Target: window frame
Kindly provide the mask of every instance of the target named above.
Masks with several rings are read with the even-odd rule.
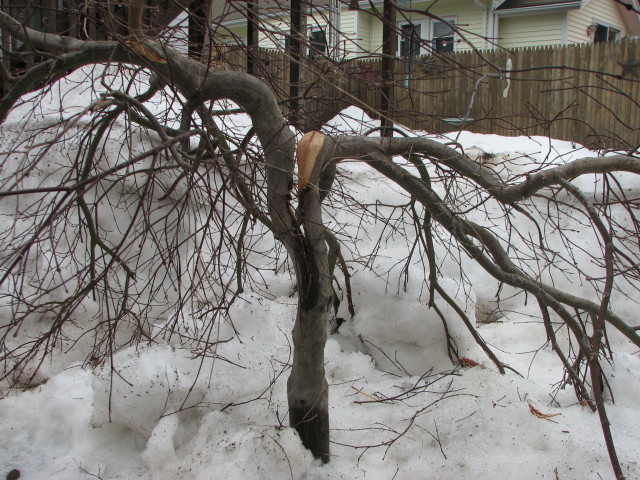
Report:
[[[326,27],[319,27],[315,26],[307,29],[307,36],[306,53],[309,58],[316,58],[328,56],[329,48]],[[289,48],[291,38],[291,34],[290,30],[283,30],[275,34],[275,39],[273,43],[278,50],[287,51]],[[324,48],[323,50],[313,47],[313,45],[322,45],[321,43],[313,41],[312,34],[322,32],[324,40]]]
[[[432,30],[431,35],[431,42],[434,46],[437,40],[434,38],[435,32],[435,24],[439,22],[451,27],[452,32],[451,37],[451,41],[452,47],[450,51],[455,53],[456,49],[456,35],[457,35],[455,27],[457,24],[457,17],[451,16],[449,17],[442,17],[442,20],[432,19],[431,26]],[[442,52],[436,48],[435,47],[435,51]],[[444,36],[438,37],[440,38],[445,37]],[[443,52],[449,51],[448,49]],[[449,37],[449,35],[446,36]]]
[[[593,43],[601,43],[609,41],[619,41],[621,38],[622,32],[621,28],[596,19],[593,21],[593,25],[597,25],[593,35]],[[598,34],[597,32],[601,28],[606,30],[606,39],[598,40],[596,38]],[[613,33],[613,38],[610,37]]]
[[[420,48],[416,56],[430,55],[436,53],[438,49],[434,48],[435,42],[434,36],[436,23],[443,21],[449,24],[457,25],[457,16],[453,15],[449,16],[444,16],[440,19],[436,19],[425,17],[410,19],[397,22],[397,57],[409,59],[411,58],[402,55],[402,44],[403,40],[402,31],[404,27],[411,25],[420,26]],[[457,34],[454,27],[453,34],[453,46],[452,51],[457,51],[456,45],[457,41]]]
[[[327,28],[325,27],[315,26],[308,29],[308,49],[307,53],[309,58],[316,58],[326,56],[328,55],[329,49],[327,34]],[[321,32],[324,43],[319,42],[313,40],[313,35]],[[319,45],[323,46],[323,49],[317,48],[314,46]]]

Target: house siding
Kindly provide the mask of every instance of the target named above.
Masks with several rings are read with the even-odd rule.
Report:
[[[442,17],[455,17],[457,25],[465,30],[464,35],[469,43],[463,41],[458,34],[455,50],[467,50],[472,48],[484,48],[484,42],[482,36],[483,32],[485,12],[471,0],[449,0],[446,2],[413,2],[408,7],[413,10],[427,10],[435,15]],[[369,43],[370,52],[381,53],[382,37],[382,22],[376,18],[370,20]],[[397,16],[398,23],[404,20],[413,20],[426,17],[414,12],[409,12],[403,13],[399,12]]]
[[[340,55],[349,58],[356,56],[361,50],[361,35],[357,27],[357,16],[359,12],[344,9],[341,11],[340,24],[339,45]]]
[[[372,16],[367,12],[359,12],[359,21],[358,19],[359,26],[360,48],[360,53],[369,52],[371,51],[372,25]]]
[[[622,36],[626,35],[624,21],[615,3],[605,0],[590,0],[584,7],[578,10],[569,11],[568,43],[587,43],[592,41],[588,34],[587,29],[590,25],[597,22],[605,25],[617,28],[622,32]]]
[[[376,54],[382,54],[382,49],[383,25],[381,21],[374,17],[368,14],[369,20],[369,52]]]
[[[246,25],[238,25],[229,27],[214,24],[214,30],[213,34],[214,42],[220,44],[229,44],[246,43],[247,33]],[[185,26],[185,30],[189,27]]]
[[[284,15],[277,18],[268,18],[262,20],[259,42],[260,48],[275,49],[282,49],[281,37],[290,33],[290,15]],[[339,40],[340,55],[343,56],[349,53],[349,57],[355,55],[357,44],[354,40],[356,36],[356,31],[355,12],[350,11],[343,9],[340,14],[339,27]],[[308,31],[318,28],[323,28],[327,34],[328,16],[327,10],[314,10],[308,19],[307,24]]]
[[[274,49],[282,49],[283,45],[280,40],[285,36],[290,34],[290,21],[289,16],[283,16],[277,19],[270,19],[262,22],[261,29],[259,33],[259,46],[263,48]]]
[[[290,25],[291,20],[289,15],[283,15],[276,18],[269,18],[262,20],[259,41],[260,48],[277,49],[283,49],[283,38],[289,35],[291,30]],[[314,11],[307,21],[307,30],[310,31],[317,28],[326,28],[327,22],[326,11]]]
[[[484,46],[483,31],[485,19],[485,12],[472,1],[466,0],[456,0],[445,3],[437,3],[432,9],[433,13],[443,16],[452,15],[456,15],[457,25],[466,31],[463,33],[467,41],[462,40],[458,34],[456,46],[456,50],[468,50],[472,48],[483,48]],[[452,11],[452,13],[448,13],[444,10]]]
[[[500,19],[499,28],[499,46],[505,48],[512,48],[525,47],[535,45],[545,46],[562,44],[563,40],[564,12],[555,13],[536,15],[526,15],[518,17],[504,17]]]
[[[499,17],[498,40],[500,47],[513,48],[537,45],[543,46],[570,43],[583,43],[591,41],[587,32],[588,26],[596,22],[619,29],[624,37],[626,33],[623,18],[615,3],[610,0],[588,0],[582,8],[561,12]],[[459,51],[475,48],[486,48],[487,44],[481,36],[491,34],[492,30],[484,10],[471,0],[448,0],[444,2],[420,1],[402,4],[415,11],[428,11],[440,17],[455,17],[457,25],[464,30],[465,41],[457,34],[455,49]],[[379,55],[382,49],[382,23],[373,9],[350,11],[343,7],[340,16],[339,58],[358,58],[364,54]],[[282,48],[282,35],[289,32],[289,14],[274,18],[263,18],[259,44],[264,48]],[[221,43],[238,43],[238,39],[246,41],[246,25],[237,24],[230,28],[218,28]],[[308,28],[327,26],[327,10],[315,10],[308,22]],[[427,17],[417,12],[398,12],[398,21],[423,19]],[[480,0],[485,6],[490,7],[490,0]],[[377,5],[376,11],[380,12],[382,7]]]

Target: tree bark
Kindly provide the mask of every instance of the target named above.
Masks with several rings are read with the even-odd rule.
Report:
[[[325,233],[321,211],[321,192],[317,187],[322,165],[320,161],[311,176],[311,182],[300,192],[298,216],[302,223],[304,234],[294,235],[291,251],[294,259],[298,288],[298,311],[293,333],[294,354],[291,374],[288,380],[288,396],[290,423],[299,433],[303,443],[314,455],[325,463],[329,461],[330,449],[328,396],[328,385],[325,377],[324,364],[324,350],[327,338],[327,326],[328,314],[333,297],[329,271],[327,246],[324,239]]]
[[[301,64],[305,56],[304,51],[306,47],[306,23],[307,7],[304,0],[291,0],[291,28],[289,41],[290,43],[289,50],[291,59],[290,62],[290,90],[289,94],[290,100],[289,104],[290,110],[290,118],[293,124],[297,124],[301,106],[300,103],[300,86],[302,82]]]
[[[392,0],[384,0],[383,9],[383,37],[381,66],[382,72],[382,78],[380,104],[380,110],[382,115],[381,122],[382,129],[381,134],[384,137],[393,137],[393,122],[391,118],[393,105],[394,85],[393,72],[394,60],[396,53],[396,10]]]
[[[0,27],[41,49],[60,56],[27,74],[21,89],[6,97],[0,103],[0,123],[22,93],[28,93],[40,80],[55,78],[85,65],[103,62],[121,62],[153,68],[158,77],[170,82],[188,98],[197,98],[201,101],[227,98],[235,102],[247,112],[264,151],[267,174],[269,212],[272,220],[276,239],[283,243],[294,262],[299,294],[299,308],[293,333],[294,356],[288,391],[291,424],[299,433],[304,445],[325,462],[329,459],[328,387],[324,374],[324,351],[327,335],[327,317],[332,296],[332,292],[328,274],[328,260],[321,215],[320,196],[317,186],[321,163],[311,176],[312,185],[301,193],[298,220],[292,214],[289,201],[293,180],[295,136],[286,124],[274,93],[259,78],[240,72],[216,71],[169,48],[143,38],[125,45],[117,42],[94,42],[49,35],[26,28],[4,13],[0,12]]]
[[[205,48],[208,43],[209,2],[206,0],[198,0],[189,4],[188,9],[188,55],[192,58],[199,61],[208,58],[209,54],[204,54]]]
[[[258,41],[259,35],[258,22],[257,22],[259,15],[259,0],[247,0],[247,8],[246,12],[247,20],[247,61],[246,65],[248,74],[255,74],[255,57],[258,51]]]

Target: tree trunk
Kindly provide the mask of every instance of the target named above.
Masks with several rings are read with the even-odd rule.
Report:
[[[326,312],[321,309],[305,310],[299,306],[296,322],[293,332],[294,356],[292,370],[287,384],[290,425],[297,430],[304,446],[311,451],[315,458],[319,458],[325,463],[329,461],[330,448],[329,436],[328,386],[324,371],[324,346],[326,342]]]
[[[305,447],[324,462],[328,462],[330,452],[329,437],[328,385],[325,377],[324,364],[324,350],[327,338],[327,318],[332,299],[332,293],[329,275],[328,259],[321,214],[319,192],[317,186],[311,186],[301,191],[299,212],[306,234],[293,236],[292,247],[296,271],[299,297],[297,318],[293,331],[294,355],[292,369],[288,382],[288,396],[290,423],[298,432]]]
[[[396,40],[397,36],[396,29],[396,10],[392,0],[384,0],[383,9],[383,37],[381,66],[382,72],[382,78],[380,102],[382,137],[393,136],[393,126],[392,115],[394,91],[394,80],[393,76],[394,60],[396,53]]]
[[[203,60],[203,56],[208,44],[208,34],[209,28],[208,24],[209,14],[209,0],[198,0],[189,4],[188,11],[188,55],[192,58],[198,61]],[[204,57],[207,60],[210,54],[208,53]]]
[[[255,74],[255,57],[258,51],[258,46],[259,32],[258,28],[259,8],[259,0],[247,0],[247,63],[246,65],[248,74]]]
[[[300,112],[300,87],[302,80],[301,64],[305,57],[306,41],[306,17],[308,8],[304,0],[291,0],[291,27],[289,43],[289,53],[291,59],[289,63],[290,79],[289,103],[290,113],[290,121],[296,126]]]

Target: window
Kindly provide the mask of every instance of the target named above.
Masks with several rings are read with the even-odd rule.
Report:
[[[291,38],[291,33],[289,32],[285,32],[287,33],[283,33],[278,36],[279,41],[279,45],[286,51],[290,50]]]
[[[309,38],[309,57],[312,58],[323,55],[327,52],[327,41],[324,29],[315,29],[311,31]]]
[[[594,43],[619,40],[621,31],[618,29],[600,24],[596,24],[596,27],[594,35]]]
[[[433,45],[433,49],[438,52],[453,52],[454,48],[454,38],[455,34],[453,26],[454,22],[452,21],[449,22],[435,21],[433,23],[433,33],[432,37]]]
[[[422,24],[402,24],[399,42],[399,50],[400,57],[411,60],[413,60],[419,55],[421,46],[421,34]]]
[[[41,2],[29,2],[26,0],[15,0],[10,3],[8,13],[21,23],[38,30],[42,30],[42,15]],[[13,36],[10,37],[11,45],[11,51],[20,51],[24,49],[25,43]]]
[[[308,56],[311,58],[316,58],[327,53],[327,38],[324,29],[314,29],[309,32],[308,43]],[[278,33],[275,37],[276,46],[281,48],[286,51],[290,50],[291,40],[291,33],[289,31]]]
[[[455,39],[455,33],[453,25],[455,25],[455,18],[450,18],[445,21],[426,19],[415,20],[410,23],[399,23],[398,55],[407,60],[413,60],[420,55],[427,55],[436,52],[450,52],[454,51]]]

